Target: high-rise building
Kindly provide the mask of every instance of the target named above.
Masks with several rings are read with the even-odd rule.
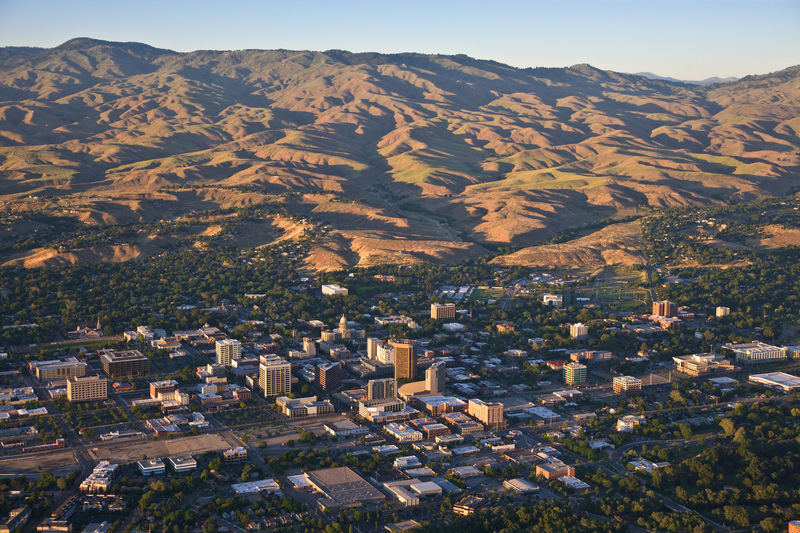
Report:
[[[506,423],[503,415],[504,405],[498,402],[488,402],[478,399],[470,399],[468,405],[468,414],[472,416],[488,427],[494,429],[502,429],[506,427]]]
[[[307,337],[303,339],[303,350],[306,355],[311,357],[316,355],[316,345],[313,339]]]
[[[376,348],[376,357],[379,362],[386,364],[394,365],[395,361],[394,353],[394,345],[387,343],[379,343]]]
[[[274,356],[264,357],[263,355],[259,367],[259,386],[262,390],[265,397],[275,397],[291,393],[291,364],[280,357]]]
[[[393,378],[385,378],[381,379],[377,379],[369,380],[367,384],[367,400],[372,400],[395,399],[397,396],[397,381]]]
[[[316,366],[315,373],[316,383],[319,388],[326,392],[331,391],[341,384],[343,375],[343,364],[340,362],[329,362],[325,363],[321,363]]]
[[[367,357],[370,359],[378,359],[378,345],[381,344],[381,340],[373,337],[369,337],[371,338],[367,338]]]
[[[232,360],[241,358],[241,342],[235,339],[224,339],[216,342],[216,347],[217,363],[227,366],[230,366]]]
[[[440,361],[435,363],[425,371],[426,390],[430,392],[431,395],[441,395],[444,391],[446,379],[445,368],[445,364]]]
[[[138,350],[130,350],[117,352],[113,350],[105,350],[100,353],[100,357],[104,371],[109,378],[114,378],[138,375],[145,375],[149,373],[149,359]]]
[[[730,309],[729,307],[725,307],[719,306],[720,307],[716,307],[716,317],[721,317],[728,316],[730,313]]]
[[[67,380],[67,399],[71,402],[97,400],[103,400],[107,398],[108,394],[108,379],[97,376],[85,376],[83,377],[72,377]]]
[[[575,339],[579,340],[588,337],[589,329],[588,331],[588,326],[582,323],[578,323],[570,325],[570,336]]]
[[[569,385],[581,384],[587,382],[587,366],[574,362],[563,366],[565,383]]]
[[[657,301],[653,302],[652,314],[655,315],[667,317],[671,317],[675,315],[677,311],[677,306],[673,303],[666,300],[661,301]]]
[[[44,381],[66,379],[73,377],[79,377],[87,375],[87,363],[74,357],[70,357],[62,360],[42,361],[35,361],[28,364],[32,374],[33,372],[39,380]]]
[[[417,356],[416,349],[416,342],[412,340],[405,340],[401,341],[393,340],[390,343],[394,349],[395,371],[395,379],[414,379],[416,376]]]
[[[435,320],[439,320],[454,319],[456,314],[455,304],[451,303],[442,304],[432,303],[431,306],[431,318]]]

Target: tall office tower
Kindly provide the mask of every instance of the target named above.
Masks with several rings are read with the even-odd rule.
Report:
[[[328,362],[326,363],[321,363],[316,366],[315,373],[316,383],[319,388],[326,392],[328,392],[336,388],[342,382],[343,374],[343,364],[340,362]]]
[[[397,396],[397,381],[393,378],[385,378],[381,379],[377,379],[369,380],[367,386],[367,400],[372,400],[395,399]]]
[[[589,331],[588,326],[582,323],[579,323],[570,325],[570,336],[573,338],[578,340],[587,338]]]
[[[435,363],[425,371],[426,390],[430,392],[433,395],[440,395],[444,390],[446,378],[445,371],[445,364],[441,361]]]
[[[315,343],[312,338],[305,337],[303,340],[303,350],[307,356],[312,356],[316,355],[316,347]]]
[[[506,423],[504,420],[504,405],[498,402],[488,402],[478,399],[470,399],[468,405],[468,414],[474,417],[490,428],[495,429],[506,428]]]
[[[104,371],[109,378],[116,378],[137,375],[145,375],[149,373],[149,359],[138,350],[128,350],[119,352],[109,349],[105,350],[101,350],[100,357]]]
[[[652,314],[655,315],[667,317],[673,317],[677,312],[677,308],[676,304],[666,300],[653,302]]]
[[[379,339],[371,337],[367,339],[367,357],[370,359],[378,359],[378,345],[382,343]]]
[[[216,342],[216,347],[217,363],[227,366],[230,366],[233,359],[241,359],[241,342],[235,339],[224,339]]]
[[[563,367],[565,383],[569,385],[574,385],[588,382],[587,381],[587,366],[580,364],[575,362],[568,364]]]
[[[262,357],[262,361],[259,366],[259,385],[263,392],[265,397],[275,397],[291,393],[291,367],[290,363],[279,357]]]
[[[394,348],[395,372],[395,379],[402,379],[407,378],[414,379],[416,376],[417,356],[416,349],[416,342],[412,340],[393,340],[388,343]]]
[[[376,359],[381,363],[394,365],[395,361],[394,356],[394,348],[391,344],[385,343],[378,343],[376,350]]]

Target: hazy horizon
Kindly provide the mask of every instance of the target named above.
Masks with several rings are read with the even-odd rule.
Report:
[[[800,3],[789,0],[664,0],[642,2],[615,0],[599,3],[588,0],[572,0],[558,3],[509,0],[490,6],[474,1],[426,3],[416,0],[401,6],[378,4],[364,0],[347,0],[337,3],[308,0],[293,2],[234,0],[223,7],[209,0],[161,2],[146,0],[135,2],[106,2],[99,0],[77,0],[67,3],[50,0],[6,0],[0,3],[0,46],[30,46],[51,48],[78,36],[122,42],[134,41],[177,51],[262,49],[323,50],[338,49],[354,52],[458,54],[505,63],[517,67],[562,67],[583,63],[618,72],[645,72],[685,80],[700,80],[715,76],[722,78],[774,72],[800,63]]]

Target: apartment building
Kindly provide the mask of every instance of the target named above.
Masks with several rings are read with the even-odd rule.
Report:
[[[367,384],[367,400],[374,400],[395,399],[397,396],[397,381],[393,378],[385,378],[379,379],[369,380]]]
[[[456,311],[455,304],[451,303],[441,304],[435,303],[431,303],[431,318],[434,320],[440,320],[455,319]]]
[[[71,402],[99,400],[105,400],[108,396],[108,379],[97,376],[85,376],[81,377],[72,377],[67,380],[67,399]]]
[[[507,424],[503,417],[504,405],[498,402],[488,402],[478,399],[470,399],[468,403],[468,407],[467,411],[470,416],[474,417],[489,428],[494,429],[504,429]]]
[[[264,397],[275,397],[287,394],[291,392],[291,364],[280,357],[274,356],[272,357],[263,357],[259,366],[259,386],[264,393]]]
[[[303,340],[303,350],[307,357],[312,357],[316,355],[316,345],[313,339],[308,337],[304,337]]]
[[[445,363],[440,361],[435,363],[425,371],[425,389],[431,395],[439,395],[444,392],[446,380]]]
[[[652,314],[654,315],[666,317],[673,317],[677,312],[677,305],[674,303],[665,300],[653,302],[652,310]]]
[[[216,341],[216,349],[217,363],[226,366],[230,366],[232,360],[241,358],[241,342],[235,339],[224,339]]]
[[[385,364],[394,365],[395,361],[394,348],[391,344],[379,342],[375,347],[376,359],[380,362]]]
[[[570,337],[578,340],[587,338],[589,335],[589,330],[588,326],[582,323],[579,323],[570,325]]]
[[[370,337],[366,339],[367,345],[367,357],[370,359],[377,359],[377,349],[379,344],[382,344],[379,338]]]

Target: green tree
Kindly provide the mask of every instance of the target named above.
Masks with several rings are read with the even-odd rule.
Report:
[[[733,420],[727,418],[723,418],[719,424],[723,431],[724,436],[728,437],[732,437],[736,431],[735,426]]]

